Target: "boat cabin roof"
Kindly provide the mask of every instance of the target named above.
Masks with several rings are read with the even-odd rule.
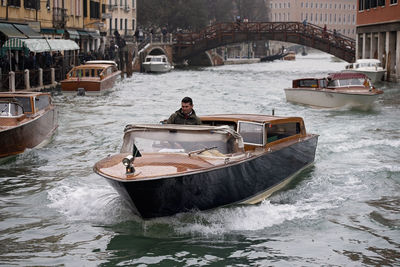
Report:
[[[107,68],[111,66],[110,64],[85,64],[83,65],[75,66],[74,69],[103,69]]]
[[[260,123],[270,123],[295,122],[299,122],[304,120],[300,117],[282,117],[269,115],[251,114],[218,114],[214,115],[215,114],[211,115],[201,116],[201,118],[202,122],[206,124],[208,120],[209,121],[229,121],[237,123],[239,121],[246,121]]]
[[[337,73],[331,73],[327,78],[331,80],[337,80],[354,79],[370,79],[365,74],[358,72],[339,72]]]
[[[116,62],[111,60],[88,60],[90,61],[86,61],[85,64],[86,65],[95,64],[99,64],[104,65],[104,64],[117,66]]]

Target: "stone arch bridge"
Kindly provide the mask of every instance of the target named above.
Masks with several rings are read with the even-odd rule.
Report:
[[[199,56],[212,49],[231,44],[261,40],[271,40],[287,42],[298,44],[317,49],[330,54],[348,62],[355,62],[355,40],[347,37],[324,29],[316,25],[309,23],[305,25],[300,22],[231,22],[229,23],[220,23],[209,26],[198,32],[182,33],[178,33],[170,37],[167,42],[152,42],[147,44],[139,53],[140,57],[137,63],[143,62],[144,58],[147,54],[161,51],[166,54],[170,61],[178,64]]]
[[[263,40],[272,40],[288,42],[302,45],[317,49],[335,56],[348,62],[354,62],[355,58],[355,40],[347,37],[324,29],[314,24],[304,24],[300,22],[233,22],[231,23],[218,23],[205,28],[198,32],[186,33],[179,33],[174,36],[173,53],[174,62],[178,62],[192,57],[209,50],[225,45],[250,41]]]

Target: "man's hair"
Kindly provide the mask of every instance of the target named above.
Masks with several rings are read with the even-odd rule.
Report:
[[[191,98],[189,97],[184,97],[181,102],[186,103],[190,103],[188,104],[193,105],[193,102]]]

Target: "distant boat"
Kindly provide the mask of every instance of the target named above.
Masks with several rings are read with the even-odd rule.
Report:
[[[142,64],[143,67],[145,72],[160,73],[168,72],[174,68],[170,63],[165,55],[149,55],[147,56],[146,56],[145,60]]]
[[[38,92],[5,92],[0,94],[0,161],[3,161],[9,157],[15,155],[22,153],[27,149],[43,145],[48,141],[55,131],[58,126],[58,120],[57,111],[52,102],[50,94]]]
[[[373,83],[383,80],[385,72],[386,72],[382,65],[380,61],[376,59],[357,59],[355,63],[351,63],[345,66],[345,70],[342,71],[347,72],[357,72],[362,73],[366,75],[370,78]]]
[[[326,78],[305,78],[293,80],[292,88],[286,88],[284,89],[287,101],[319,107],[334,108],[345,106],[369,108],[371,105],[383,91],[375,88],[368,77],[362,73],[350,72],[341,72],[331,74]]]
[[[289,60],[289,61],[297,59],[296,58],[296,52],[294,51],[289,51],[287,55],[283,57],[283,60]]]
[[[195,210],[207,210],[234,204],[257,204],[286,185],[302,170],[311,165],[314,161],[318,139],[318,135],[307,133],[303,120],[299,117],[281,117],[257,114],[223,114],[200,117],[204,125],[149,124],[137,125],[129,125],[125,128],[122,147],[119,153],[106,157],[95,164],[94,171],[107,180],[130,206],[134,213],[144,218],[162,217]]]
[[[120,77],[121,73],[117,68],[116,62],[112,61],[107,61],[102,60],[98,61],[89,61],[85,64],[74,67],[67,75],[66,79],[61,81],[61,91],[64,93],[84,94],[91,95],[98,95],[104,92],[104,91],[113,87],[116,80]]]
[[[277,60],[282,58],[286,56],[287,55],[289,54],[287,53],[281,53],[283,52],[273,55],[260,58],[260,61],[263,62],[267,62]]]

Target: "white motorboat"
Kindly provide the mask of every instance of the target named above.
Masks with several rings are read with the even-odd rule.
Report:
[[[379,82],[377,81],[382,81],[384,77],[385,70],[382,66],[381,62],[379,60],[375,59],[357,59],[355,63],[351,63],[347,65],[346,66],[344,72],[357,72],[362,73],[366,75],[371,79],[372,83]]]
[[[369,108],[383,91],[379,90],[372,86],[370,79],[365,74],[354,72],[340,72],[338,73],[334,73],[325,78],[306,78],[294,80],[292,88],[286,88],[285,91],[287,101],[319,107],[332,108],[336,108],[345,106],[352,107],[360,107],[364,109]]]
[[[160,73],[167,72],[173,69],[174,67],[169,63],[168,58],[164,55],[150,55],[146,56],[145,60],[142,64],[143,67],[145,72],[149,72]]]

